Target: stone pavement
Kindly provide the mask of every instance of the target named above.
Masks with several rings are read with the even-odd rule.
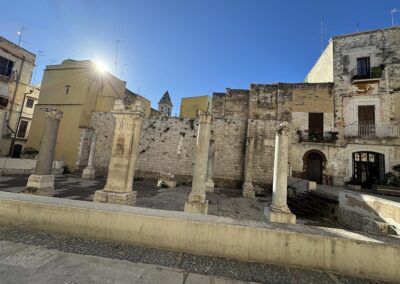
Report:
[[[249,263],[219,258],[195,256],[190,254],[119,244],[115,243],[81,239],[53,234],[23,231],[19,229],[0,228],[0,283],[199,283],[244,283],[248,282],[273,283],[380,283],[322,271],[267,264]]]
[[[271,195],[258,196],[254,199],[243,198],[240,189],[220,188],[216,188],[213,193],[207,193],[207,198],[209,202],[208,214],[211,215],[229,217],[236,219],[247,220],[264,221],[264,207],[268,206],[271,201]],[[183,211],[185,202],[189,195],[191,188],[187,186],[180,186],[172,189],[156,187],[156,183],[145,181],[135,181],[133,186],[134,190],[138,191],[136,205],[138,207],[152,208],[166,210]],[[104,188],[105,184],[105,178],[98,178],[94,180],[83,179],[79,176],[71,174],[67,175],[58,175],[55,179],[55,197],[77,200],[93,201],[94,192]],[[21,192],[25,187],[28,175],[4,175],[0,177],[0,191],[15,192]],[[305,218],[298,217],[297,223],[302,224],[329,227],[340,228],[340,226],[328,219],[317,216]]]

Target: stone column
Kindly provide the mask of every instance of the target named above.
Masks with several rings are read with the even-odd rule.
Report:
[[[242,188],[242,196],[246,198],[255,198],[255,193],[254,188],[252,183],[253,167],[254,145],[254,138],[252,137],[248,137],[247,140],[247,144],[245,158],[245,169],[244,182]]]
[[[89,155],[88,162],[87,166],[85,167],[82,174],[82,178],[89,179],[95,179],[95,169],[93,165],[94,156],[95,154],[95,150],[97,135],[96,133],[93,133],[91,143]]]
[[[207,214],[208,210],[208,200],[206,200],[206,184],[207,168],[209,152],[210,129],[211,123],[211,114],[208,112],[204,112],[200,114],[200,123],[198,131],[196,147],[195,154],[195,161],[193,173],[192,185],[192,189],[188,199],[185,203],[184,211],[192,213]]]
[[[276,128],[275,151],[274,163],[273,182],[273,188],[272,203],[269,208],[265,207],[265,215],[270,222],[296,224],[296,216],[291,213],[287,205],[287,188],[288,166],[289,137],[290,128],[288,122],[283,122]]]
[[[29,176],[25,192],[41,194],[42,195],[48,195],[52,196],[54,192],[54,175],[51,174],[55,151],[57,137],[60,121],[62,117],[62,112],[54,108],[41,108],[45,115],[45,125],[35,169],[34,174]]]
[[[106,186],[103,190],[96,191],[94,197],[94,202],[111,203],[126,205],[135,205],[137,192],[132,190],[138,148],[139,144],[142,120],[144,116],[144,107],[138,102],[134,105],[125,106],[122,100],[117,100],[115,104],[112,112],[115,118],[116,124],[110,161]]]
[[[210,140],[209,152],[207,170],[206,189],[207,192],[213,192],[214,190],[213,171],[215,151],[215,142],[214,140]]]

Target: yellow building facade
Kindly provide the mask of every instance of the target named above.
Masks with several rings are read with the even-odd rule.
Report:
[[[70,170],[74,171],[80,168],[85,155],[82,154],[83,144],[90,144],[91,139],[93,132],[91,125],[91,117],[93,112],[109,112],[112,110],[115,100],[131,96],[127,95],[126,82],[123,81],[104,71],[99,70],[93,62],[89,61],[64,60],[60,65],[51,65],[47,66],[44,72],[38,104],[36,106],[33,116],[30,133],[26,146],[39,149],[43,132],[45,121],[44,113],[40,109],[44,107],[53,107],[63,112],[63,116],[61,120],[57,138],[57,143],[55,153],[55,160],[63,160]],[[150,102],[137,94],[137,97],[130,100],[132,102],[139,99],[145,106],[147,113],[150,113]]]
[[[180,113],[180,117],[183,118],[196,118],[200,110],[201,111],[206,111],[207,109],[211,110],[211,105],[212,99],[208,96],[199,96],[195,97],[191,97],[183,98],[181,100]]]

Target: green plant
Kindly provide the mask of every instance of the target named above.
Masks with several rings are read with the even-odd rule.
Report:
[[[24,151],[23,149],[22,154],[29,155],[35,155],[39,153],[40,152],[36,149],[32,147],[26,147],[28,148],[24,148]]]

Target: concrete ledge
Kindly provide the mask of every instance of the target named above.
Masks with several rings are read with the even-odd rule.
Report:
[[[20,226],[31,229],[73,235],[86,238],[92,238],[186,252],[201,255],[216,256],[253,262],[261,262],[329,270],[359,277],[397,282],[400,277],[398,266],[400,262],[400,240],[393,237],[369,237],[334,229],[291,225],[270,224],[252,221],[241,221],[221,217],[141,208],[28,195],[0,192],[0,226]]]

